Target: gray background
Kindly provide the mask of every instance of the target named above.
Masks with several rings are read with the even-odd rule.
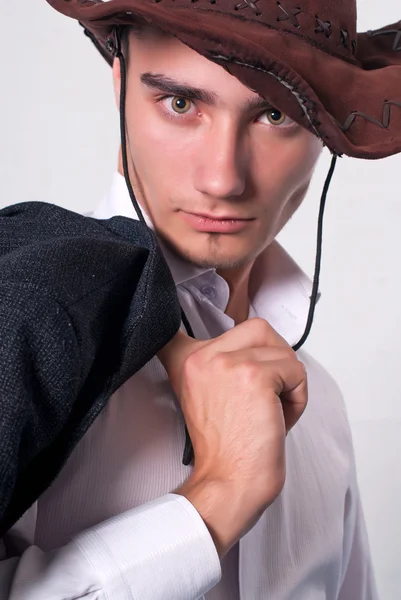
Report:
[[[322,296],[307,349],[321,361],[337,379],[344,393],[355,440],[359,478],[381,598],[385,600],[401,600],[401,521],[399,514],[401,499],[401,373],[399,340],[401,329],[401,274],[399,264],[401,253],[401,193],[400,184],[401,156],[378,161],[339,160],[328,200],[321,286]],[[111,71],[91,46],[76,23],[54,12],[44,0],[0,0],[1,45],[0,146],[0,206],[28,200],[49,201],[80,212],[89,211],[102,196],[116,166],[118,143],[118,117],[112,94]],[[303,206],[281,236],[281,240],[310,276],[313,272],[317,210],[323,183],[331,157],[326,153],[319,164],[309,195]],[[401,18],[400,0],[359,0],[359,31],[377,28]]]

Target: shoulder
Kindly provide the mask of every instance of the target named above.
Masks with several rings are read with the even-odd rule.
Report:
[[[298,352],[298,357],[304,364],[307,372],[308,380],[308,404],[300,423],[304,427],[312,427],[318,437],[324,437],[338,443],[345,449],[352,453],[352,438],[345,401],[341,390],[337,382],[327,370],[314,358],[303,350]]]
[[[321,397],[329,401],[331,405],[335,405],[346,417],[346,412],[344,400],[342,392],[338,384],[331,374],[312,356],[303,350],[301,350],[296,354],[305,366],[308,377],[308,382],[309,392],[313,397],[317,394]]]

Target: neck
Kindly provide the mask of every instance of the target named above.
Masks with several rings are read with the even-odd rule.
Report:
[[[221,269],[217,270],[218,274],[229,284],[230,294],[229,300],[225,313],[233,319],[236,325],[241,323],[248,319],[249,309],[249,280],[253,262],[252,262],[244,266],[232,269]]]

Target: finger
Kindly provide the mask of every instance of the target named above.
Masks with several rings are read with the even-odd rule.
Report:
[[[295,361],[297,360],[295,352],[288,346],[286,347],[281,347],[273,346],[271,347],[261,347],[249,348],[222,353],[229,367],[252,361],[256,363],[261,362],[269,362],[283,360],[291,360]]]
[[[284,412],[287,416],[289,425],[293,426],[305,409],[307,402],[307,375],[304,365],[295,356],[291,357],[288,350],[283,348],[257,348],[227,353],[221,355],[224,359],[224,365],[229,369],[243,365],[248,369],[247,374],[253,382],[256,376],[260,386],[265,393],[269,388],[282,400]],[[233,373],[237,373],[234,368]]]
[[[306,408],[308,400],[308,386],[306,369],[303,364],[297,360],[296,362],[290,361],[292,365],[286,365],[282,364],[281,369],[280,376],[284,377],[282,390],[279,395],[282,403],[282,407],[285,420],[287,434],[298,421],[304,412]],[[283,363],[287,361],[279,361]]]
[[[285,348],[290,348],[286,341],[282,338],[266,320],[258,318],[254,318],[244,322],[218,337],[210,340],[200,342],[193,339],[180,330],[174,337],[158,354],[159,358],[170,377],[176,377],[184,362],[193,352],[203,349],[203,359],[206,363],[219,353],[232,352],[258,347],[273,346]]]
[[[307,387],[307,381],[304,381],[299,387],[296,392],[291,392],[291,401],[288,401],[287,394],[282,394],[281,399],[287,434],[294,426],[302,416],[307,406],[307,400],[308,396]],[[293,401],[298,396],[300,401]]]
[[[284,359],[279,360],[266,362],[266,369],[269,369],[273,373],[275,373],[275,390],[278,396],[285,395],[286,401],[297,403],[301,402],[306,403],[306,398],[304,398],[306,390],[304,386],[307,379],[306,371],[302,362],[298,360]]]
[[[280,399],[285,420],[287,433],[296,423],[302,415],[307,405],[308,398],[307,377],[304,365],[299,360],[282,359],[265,362],[266,390],[270,387]]]
[[[213,340],[213,344],[206,344],[203,352],[206,360],[210,359],[215,355],[220,353],[244,350],[249,348],[266,347],[273,346],[277,347],[290,348],[287,343],[274,329],[265,319],[255,318],[246,321],[240,324]]]

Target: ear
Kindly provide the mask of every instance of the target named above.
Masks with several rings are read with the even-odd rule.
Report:
[[[120,103],[121,81],[121,73],[120,62],[118,58],[114,58],[112,70],[113,74],[113,80],[115,100],[117,105],[118,110],[119,109]]]

